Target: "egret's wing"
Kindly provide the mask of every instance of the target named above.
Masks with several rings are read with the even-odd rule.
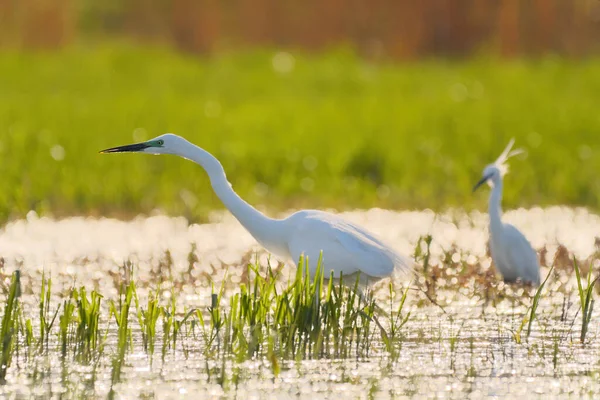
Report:
[[[524,280],[528,280],[538,284],[540,283],[539,265],[536,252],[532,247],[530,243],[522,233],[517,228],[510,224],[504,224],[506,239],[509,249],[508,256],[511,263],[519,272],[519,274]]]
[[[372,234],[357,226],[347,222],[343,222],[336,236],[338,241],[343,245],[346,250],[356,256],[363,266],[363,268],[369,268],[369,275],[376,276],[386,276],[392,273],[395,269],[401,272],[408,272],[412,270],[412,261],[394,251],[391,247],[372,235]]]
[[[311,275],[315,273],[318,261],[321,256],[321,251],[325,266],[324,273],[328,278],[332,270],[335,278],[339,277],[341,272],[346,277],[361,270],[359,261],[348,252],[342,244],[330,235],[323,232],[314,232],[307,234],[303,234],[302,231],[297,231],[288,243],[289,251],[295,262],[297,262],[301,255],[305,257],[304,262],[308,262]]]
[[[413,263],[407,258],[402,256],[364,229],[340,218],[326,213],[320,213],[307,218],[294,234],[290,243],[290,252],[293,256],[304,253],[311,255],[312,259],[322,251],[326,271],[334,270],[337,275],[341,272],[347,275],[360,271],[370,276],[377,277],[386,277],[396,270],[400,272],[407,272],[413,269]]]

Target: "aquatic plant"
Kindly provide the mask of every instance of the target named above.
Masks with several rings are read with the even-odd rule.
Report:
[[[45,270],[42,275],[42,282],[39,300],[39,316],[40,320],[39,331],[40,331],[38,343],[40,352],[48,352],[49,336],[51,330],[60,309],[60,304],[56,309],[53,315],[50,314],[50,307],[52,291],[52,278],[45,278]]]
[[[71,337],[69,334],[69,329],[73,320],[73,314],[75,310],[75,305],[72,300],[72,296],[68,296],[63,302],[62,313],[59,318],[59,339],[61,351],[61,355],[63,358],[66,357],[67,351],[67,347]]]
[[[77,323],[75,339],[75,350],[80,359],[89,362],[93,357],[95,352],[98,347],[100,338],[99,325],[101,309],[101,301],[103,296],[93,290],[88,300],[86,287],[82,287],[77,291],[73,290],[72,295],[74,301],[75,301],[77,313]]]
[[[58,360],[60,378],[69,394],[86,387],[84,394],[98,393],[94,386],[104,378],[109,399],[121,394],[120,381],[130,378],[129,365],[136,365],[135,374],[157,374],[152,357],[161,353],[160,373],[168,374],[174,363],[183,363],[189,358],[210,384],[219,384],[224,391],[234,390],[248,378],[248,365],[280,383],[282,375],[289,379],[290,369],[304,370],[306,359],[342,365],[352,362],[381,363],[381,382],[387,374],[407,373],[397,364],[409,353],[426,348],[428,353],[419,355],[421,362],[440,357],[453,375],[475,378],[492,356],[497,364],[527,354],[528,365],[551,359],[556,371],[585,346],[562,346],[563,341],[574,329],[569,324],[578,318],[568,314],[568,303],[541,312],[551,277],[570,271],[552,266],[541,286],[533,293],[526,287],[497,283],[489,274],[481,275],[477,263],[465,264],[455,256],[452,264],[447,265],[434,261],[429,270],[438,276],[434,289],[437,297],[446,301],[458,291],[473,309],[481,312],[478,321],[469,321],[450,303],[443,315],[421,297],[415,298],[408,293],[420,293],[413,283],[401,288],[393,281],[377,292],[359,287],[360,277],[326,276],[319,259],[315,276],[309,273],[309,260],[299,259],[300,268],[285,277],[282,268],[260,263],[256,258],[236,272],[239,282],[227,273],[209,286],[199,286],[198,293],[210,296],[208,306],[188,305],[180,296],[189,289],[179,279],[179,265],[173,264],[172,275],[149,279],[157,285],[150,290],[148,282],[134,276],[131,263],[114,279],[118,283],[116,295],[106,301],[99,291],[85,287],[57,290],[50,279],[44,278],[40,293],[28,286],[23,290],[35,301],[26,303],[17,296],[11,312],[12,346],[3,348],[3,359],[8,360],[3,377],[13,381],[24,372],[43,382],[55,374],[54,361]],[[589,325],[592,317],[594,274],[586,270],[587,276],[579,271],[579,282]],[[508,338],[503,318],[510,310],[521,319]],[[37,325],[28,315],[32,307],[46,322],[39,335]],[[16,277],[7,275],[3,298],[9,299]],[[484,284],[493,289],[495,304],[487,303],[485,295],[480,293]],[[565,279],[557,279],[552,286],[567,298],[569,287],[561,284]],[[130,348],[145,352],[144,360],[131,356]],[[519,343],[528,342],[527,346],[507,347],[507,340]],[[487,324],[497,324],[498,332],[485,330]],[[357,384],[356,378],[348,375],[340,379]],[[69,382],[71,374],[77,374],[79,382]],[[104,355],[105,348],[110,352],[108,360]],[[536,323],[541,333],[535,336]],[[5,308],[3,328],[8,315]]]
[[[17,341],[18,329],[18,317],[20,289],[20,271],[18,270],[13,273],[11,282],[9,287],[8,294],[4,308],[4,312],[0,327],[1,350],[0,355],[0,383],[5,381],[7,371],[11,364],[15,347]]]
[[[403,313],[404,306],[407,298],[408,292],[410,288],[410,283],[402,293],[402,296],[396,311],[393,310],[393,302],[396,293],[391,282],[389,285],[390,306],[389,325],[389,332],[382,331],[382,339],[388,351],[392,355],[392,359],[396,359],[400,353],[397,345],[401,345],[400,337],[401,329],[409,320],[411,313]]]
[[[159,305],[159,300],[160,286],[154,291],[149,293],[145,310],[141,305],[136,290],[133,293],[136,309],[136,313],[142,336],[142,343],[144,350],[149,356],[152,363],[157,330],[156,329],[158,320],[162,312],[162,310]]]
[[[590,265],[587,276],[585,289],[584,287],[580,269],[575,256],[573,259],[573,264],[575,271],[579,297],[580,301],[580,307],[582,319],[580,338],[581,343],[585,343],[585,340],[589,324],[591,320],[594,304],[593,293],[593,289],[595,284],[599,278],[598,276],[592,279],[593,271],[593,266]]]
[[[129,326],[129,312],[131,303],[134,297],[135,290],[135,284],[132,279],[126,284],[121,282],[119,293],[118,304],[113,301],[110,302],[110,316],[114,316],[117,326],[117,344],[116,353],[113,357],[112,365],[111,384],[111,398],[114,393],[114,385],[120,381],[122,366],[124,362],[127,349],[127,345],[131,342],[131,330]]]
[[[532,300],[532,304],[529,308],[529,316],[527,325],[527,329],[526,336],[528,340],[531,333],[532,324],[537,316],[537,310],[543,289],[552,273],[555,265],[552,265],[546,277],[537,289]]]

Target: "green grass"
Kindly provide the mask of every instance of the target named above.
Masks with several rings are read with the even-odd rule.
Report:
[[[151,359],[154,353],[156,334],[156,326],[158,319],[161,314],[161,309],[159,306],[159,289],[148,295],[146,310],[140,304],[137,292],[134,293],[134,297],[137,313],[138,320],[141,330],[143,346],[146,353],[150,355]]]
[[[512,135],[528,152],[527,158],[511,159],[512,173],[506,178],[505,207],[557,204],[583,205],[600,210],[599,151],[600,58],[577,62],[548,57],[536,61],[480,59],[463,62],[427,61],[402,64],[372,64],[342,50],[309,57],[294,53],[295,67],[291,73],[279,74],[272,67],[273,52],[259,50],[248,53],[226,54],[207,59],[184,56],[162,49],[140,48],[119,44],[97,46],[90,44],[56,53],[27,54],[0,52],[0,76],[5,77],[0,92],[0,156],[3,168],[0,183],[0,220],[19,217],[31,209],[57,215],[87,214],[127,216],[156,209],[201,220],[210,210],[222,207],[200,168],[179,158],[136,155],[98,155],[100,149],[170,132],[181,134],[215,154],[221,160],[235,189],[252,204],[263,204],[276,211],[290,207],[339,208],[367,207],[443,209],[450,206],[484,207],[484,194],[473,195],[470,190],[486,163],[494,160]]]
[[[100,337],[99,332],[99,322],[100,316],[102,295],[95,291],[92,291],[88,300],[85,287],[81,287],[79,291],[73,291],[72,296],[76,302],[77,308],[78,320],[76,332],[77,353],[83,361],[91,361],[98,346]]]
[[[114,385],[119,383],[130,351],[138,347],[143,348],[151,365],[157,331],[156,322],[162,316],[162,328],[159,332],[162,337],[162,365],[166,362],[167,352],[182,351],[187,360],[189,342],[200,340],[202,351],[207,360],[231,360],[242,362],[259,358],[269,359],[273,373],[278,374],[280,361],[313,359],[367,357],[383,338],[388,352],[396,358],[402,341],[401,329],[411,316],[402,312],[408,291],[404,290],[396,315],[392,314],[384,322],[389,328],[379,325],[380,331],[372,328],[371,321],[375,320],[375,304],[372,298],[362,298],[357,295],[358,279],[348,287],[343,285],[343,277],[339,276],[339,284],[334,284],[334,279],[325,280],[320,260],[314,278],[310,277],[307,265],[301,258],[297,272],[281,290],[275,284],[280,277],[267,265],[264,275],[259,272],[263,268],[258,263],[248,265],[248,280],[229,300],[229,306],[221,304],[224,286],[217,292],[212,290],[212,305],[205,309],[178,310],[176,306],[176,292],[163,306],[157,291],[148,293],[146,311],[140,305],[131,263],[123,265],[129,277],[119,283],[118,299],[109,301],[108,307],[101,307],[102,295],[93,290],[88,298],[86,288],[72,289],[62,297],[62,313],[58,317],[58,326],[53,325],[59,308],[49,322],[49,302],[58,296],[51,293],[51,280],[44,277],[39,299],[39,305],[42,329],[35,347],[30,318],[28,323],[20,323],[25,317],[19,303],[20,289],[20,273],[15,271],[5,294],[6,302],[1,320],[0,382],[4,382],[13,357],[18,358],[18,345],[21,341],[28,349],[28,358],[56,353],[62,361],[71,361],[86,365],[101,362],[109,330],[102,336],[100,326],[114,319],[116,326],[113,330],[116,337],[113,347],[110,397],[115,396]],[[131,308],[133,302],[136,306],[138,327]],[[51,335],[58,340],[52,344],[47,346]],[[200,336],[196,337],[196,326],[200,329]],[[211,321],[205,324],[205,316]]]
[[[392,336],[396,340],[401,324],[394,320],[390,334],[381,329],[377,334],[372,328],[371,323],[375,318],[375,305],[372,299],[362,299],[357,294],[357,281],[344,286],[343,277],[339,277],[339,284],[334,284],[333,278],[326,281],[319,263],[314,278],[310,277],[307,264],[301,259],[296,273],[285,288],[278,290],[276,283],[278,277],[269,266],[264,276],[259,273],[260,264],[248,265],[249,283],[241,285],[239,291],[230,298],[228,308],[221,305],[223,288],[217,292],[213,291],[213,303],[208,310],[210,324],[205,323],[200,310],[196,315],[201,331],[207,358],[226,354],[239,361],[263,357],[268,359],[275,374],[280,360],[301,360],[305,359],[367,357],[376,338]],[[183,323],[192,315],[189,311],[183,318]],[[391,342],[387,349],[393,351]]]
[[[52,278],[45,279],[45,271],[42,276],[42,280],[39,301],[39,318],[40,322],[39,327],[40,332],[39,335],[39,341],[40,351],[44,350],[48,351],[50,331],[51,331],[57,316],[60,309],[60,304],[58,305],[53,314],[50,311],[50,304],[52,293]]]
[[[112,364],[111,385],[111,389],[109,393],[109,398],[114,398],[114,385],[121,381],[121,375],[126,353],[128,348],[133,346],[130,326],[129,313],[132,300],[135,296],[135,282],[132,280],[127,283],[121,283],[119,290],[119,296],[118,307],[116,302],[111,301],[110,306],[110,314],[114,316],[117,327],[117,334],[118,338],[116,347],[117,349],[113,357]]]
[[[576,277],[579,297],[580,299],[580,308],[582,321],[580,339],[581,343],[585,343],[586,336],[591,319],[595,302],[593,298],[593,288],[600,277],[596,276],[592,280],[593,270],[592,264],[588,270],[586,287],[584,288],[582,283],[583,277],[582,278],[578,263],[575,258],[573,261]]]
[[[512,336],[514,340],[517,344],[522,344],[522,333],[526,325],[526,338],[528,341],[532,331],[532,325],[538,314],[537,312],[543,290],[554,269],[554,265],[552,265],[549,270],[545,279],[544,280],[535,291],[535,293],[531,300],[531,304],[528,308],[519,326],[516,330],[512,332]]]
[[[552,272],[554,268],[554,265],[552,265],[545,279],[536,290],[534,297],[533,297],[531,306],[529,308],[530,314],[529,312],[529,317],[527,325],[527,340],[530,335],[532,330],[532,326],[533,322],[537,316],[537,311],[539,304],[542,292],[546,283],[550,277]]]
[[[18,344],[17,336],[19,327],[18,320],[18,314],[20,310],[19,304],[20,288],[20,271],[15,271],[13,275],[6,299],[3,315],[0,326],[0,338],[1,342],[0,355],[0,383],[5,383],[6,375],[11,363],[15,349]]]
[[[583,365],[599,365],[592,347],[598,337],[593,310],[595,299],[596,253],[591,259],[552,263],[542,285],[537,289],[504,284],[491,274],[482,274],[482,264],[449,263],[429,259],[429,274],[439,277],[423,288],[424,272],[402,288],[389,285],[378,289],[390,294],[376,302],[371,292],[359,297],[356,282],[340,276],[340,284],[325,278],[318,262],[316,276],[310,277],[303,259],[292,273],[256,262],[243,266],[232,266],[221,282],[207,282],[205,277],[192,277],[176,273],[143,279],[134,272],[149,266],[126,261],[118,274],[111,274],[112,282],[105,282],[97,287],[63,287],[62,291],[43,274],[40,286],[34,285],[28,272],[8,274],[0,265],[0,296],[4,302],[0,316],[1,361],[0,380],[14,386],[23,376],[32,377],[32,386],[54,377],[49,368],[61,368],[61,380],[70,394],[79,386],[76,370],[85,375],[86,392],[106,388],[109,399],[121,396],[123,389],[119,384],[138,379],[137,372],[147,367],[149,372],[167,376],[188,361],[202,366],[207,383],[218,383],[225,391],[237,389],[237,384],[247,379],[247,366],[260,364],[268,372],[265,379],[283,379],[307,360],[319,360],[315,365],[334,363],[382,362],[405,373],[410,357],[420,363],[439,356],[456,376],[482,377],[479,371],[489,365],[489,340],[498,344],[494,360],[505,358],[506,366],[525,360],[531,365],[545,365],[551,355],[556,372],[576,359]],[[181,283],[183,278],[197,293],[211,297],[210,306],[182,301],[190,293]],[[421,258],[429,258],[428,237],[424,237],[413,252]],[[166,251],[165,256],[153,261],[167,269],[172,259]],[[569,316],[570,298],[579,293],[580,303]],[[592,368],[578,376],[598,375]],[[511,346],[509,332],[519,347]],[[589,270],[580,270],[578,265],[590,265]],[[437,375],[440,364],[438,360],[433,370]],[[445,309],[442,314],[437,308],[441,303]],[[578,321],[582,321],[580,337]]]

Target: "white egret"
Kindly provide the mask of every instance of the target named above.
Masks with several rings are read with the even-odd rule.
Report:
[[[492,187],[489,203],[490,230],[490,246],[492,258],[496,267],[506,282],[514,282],[519,279],[524,282],[529,282],[537,286],[540,282],[540,273],[537,255],[529,242],[517,228],[510,224],[501,222],[501,204],[503,181],[503,176],[508,172],[507,159],[523,152],[521,149],[511,150],[515,139],[511,139],[508,145],[495,162],[485,167],[482,179],[474,186],[473,191],[486,182]]]
[[[211,184],[216,194],[225,206],[259,243],[270,252],[283,259],[290,259],[295,263],[303,256],[308,259],[310,273],[313,277],[317,267],[317,262],[322,251],[324,272],[326,279],[333,270],[335,279],[342,275],[351,278],[360,272],[361,283],[372,283],[395,273],[407,273],[413,269],[413,262],[395,251],[389,246],[364,229],[333,214],[316,210],[307,210],[299,211],[284,219],[273,219],[266,216],[247,203],[235,193],[227,179],[221,163],[210,153],[179,136],[172,134],[164,134],[146,142],[111,148],[101,151],[101,153],[134,152],[154,154],[173,154],[192,161],[203,167],[210,179]]]

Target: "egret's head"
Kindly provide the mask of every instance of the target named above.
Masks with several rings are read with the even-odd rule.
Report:
[[[482,177],[476,184],[473,189],[474,191],[486,182],[492,187],[499,182],[502,176],[508,172],[508,166],[505,162],[511,157],[525,152],[521,149],[511,150],[514,143],[514,138],[513,138],[502,153],[495,162],[486,166],[483,172]]]
[[[115,147],[103,150],[99,153],[138,152],[152,154],[178,154],[178,150],[186,141],[182,137],[169,133],[167,133],[150,140],[144,142],[133,144]]]
[[[482,185],[486,183],[493,187],[494,183],[498,182],[498,181],[503,174],[498,166],[494,164],[489,164],[491,165],[486,166],[483,172],[482,177],[476,184],[473,189],[474,192],[477,189]]]

